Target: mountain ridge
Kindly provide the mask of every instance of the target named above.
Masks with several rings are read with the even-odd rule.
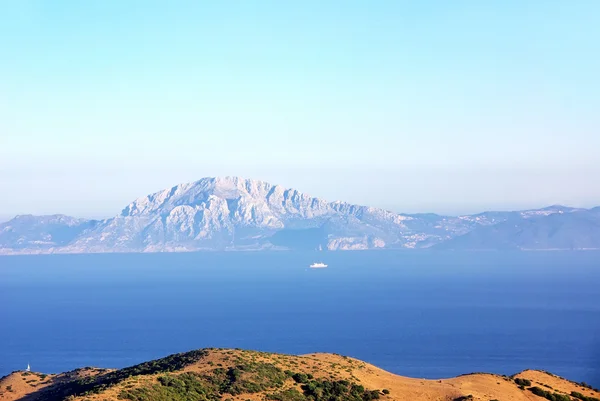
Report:
[[[112,218],[97,220],[80,219],[63,215],[38,216],[20,215],[0,225],[0,254],[128,252],[164,252],[218,250],[272,250],[295,249],[316,250],[415,249],[596,249],[600,248],[600,207],[587,209],[554,205],[538,209],[503,212],[490,211],[472,215],[448,216],[428,213],[414,214],[395,213],[388,210],[338,201],[331,202],[279,185],[237,177],[208,177],[189,183],[184,183],[135,199]],[[557,231],[570,231],[557,234],[550,227],[540,232],[539,227],[554,223],[559,225]],[[536,232],[522,235],[523,230]],[[559,214],[562,219],[551,218]],[[492,226],[498,230],[486,228]]]

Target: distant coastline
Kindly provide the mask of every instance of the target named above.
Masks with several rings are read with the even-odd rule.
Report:
[[[515,211],[490,211],[472,215],[448,216],[433,214],[403,214],[366,206],[354,205],[343,202],[330,202],[304,194],[296,190],[260,181],[233,177],[215,177],[175,186],[135,200],[114,217],[102,220],[90,220],[61,215],[40,216],[22,215],[0,224],[0,254],[54,254],[157,252],[316,250],[334,251],[388,249],[506,250],[525,251],[550,250],[600,250],[600,207],[588,209],[556,205],[538,209]]]

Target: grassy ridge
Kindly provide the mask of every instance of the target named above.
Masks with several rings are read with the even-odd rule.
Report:
[[[255,362],[250,362],[226,369],[222,368],[217,368],[205,374],[190,372],[179,374],[166,374],[158,378],[158,383],[145,386],[122,390],[119,395],[120,399],[132,401],[214,401],[219,400],[228,395],[253,394],[251,393],[268,392],[265,398],[276,401],[319,401],[323,400],[368,401],[380,398],[380,392],[366,390],[363,386],[343,380],[334,381],[324,380],[316,380],[309,375],[288,370],[284,371],[271,363]],[[302,392],[295,388],[284,388],[285,384],[300,383]]]
[[[99,393],[106,389],[116,385],[129,378],[135,376],[150,375],[158,373],[177,371],[190,364],[198,361],[204,357],[208,352],[204,350],[197,350],[189,352],[171,355],[167,357],[143,363],[129,367],[105,374],[83,378],[64,383],[57,384],[44,391],[43,399],[49,401],[60,401],[77,396],[93,394]]]

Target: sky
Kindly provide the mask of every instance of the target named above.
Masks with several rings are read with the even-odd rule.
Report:
[[[377,206],[400,212],[468,213],[494,209],[507,210],[561,204],[586,207],[600,205],[600,15],[599,0],[410,1],[322,1],[151,1],[8,0],[0,2],[0,215],[62,213],[84,217],[114,216],[133,199],[177,184],[211,176],[239,176],[264,180],[324,198]]]

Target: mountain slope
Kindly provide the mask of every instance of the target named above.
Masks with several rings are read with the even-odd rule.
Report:
[[[525,250],[573,250],[598,249],[600,242],[600,214],[593,210],[580,210],[564,213],[542,214],[524,218],[515,218],[493,225],[481,226],[464,235],[449,240],[436,246],[436,248],[470,250],[502,249]]]
[[[512,377],[481,373],[440,380],[415,379],[398,376],[356,359],[332,354],[314,354],[298,356],[239,350],[205,349],[170,356],[119,370],[85,368],[56,375],[44,375],[32,372],[17,372],[0,379],[0,401],[26,400],[30,401],[123,400],[148,401],[171,400],[248,400],[313,401],[340,399],[351,401],[388,400],[447,401],[544,401],[544,397],[536,395],[542,389],[558,401],[597,401],[600,395],[597,391],[544,372],[536,371],[524,371]]]
[[[375,208],[353,205],[341,202],[329,202],[289,189],[259,181],[231,177],[221,178],[206,178],[193,183],[183,184],[137,199],[126,207],[119,216],[103,222],[68,246],[65,251],[158,251],[247,248],[256,249],[293,248],[303,247],[294,240],[300,236],[315,249],[363,249],[387,247],[405,247],[413,231],[408,224],[415,218]],[[425,236],[429,238],[442,229],[433,227]]]
[[[21,250],[34,252],[38,251],[42,252],[54,248],[63,246],[69,243],[86,230],[92,229],[97,223],[96,221],[76,218],[63,215],[40,216],[24,215],[20,215],[7,222],[0,224],[0,249],[4,247],[11,248],[14,250]]]
[[[381,209],[338,202],[330,202],[290,189],[260,181],[231,177],[219,178],[204,178],[195,182],[178,185],[135,200],[128,205],[115,217],[100,221],[77,219],[66,216],[21,216],[0,225],[0,254],[33,253],[150,252],[221,250],[297,249],[302,250],[408,249],[433,247],[456,249],[565,249],[600,248],[600,234],[592,216],[600,216],[600,208],[587,210],[556,206],[533,210],[506,212],[491,212],[455,217],[432,214],[399,214]]]

